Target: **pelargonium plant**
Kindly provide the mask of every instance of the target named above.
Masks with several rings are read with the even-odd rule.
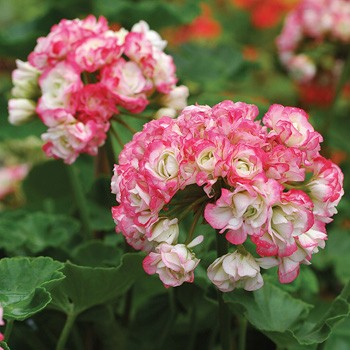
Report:
[[[347,56],[348,48],[350,41],[350,3],[346,0],[302,0],[296,8],[287,15],[281,34],[277,37],[277,46],[280,59],[282,63],[295,81],[303,85],[308,84],[319,86],[334,87],[341,74]]]
[[[200,262],[192,248],[210,237],[199,235],[194,238],[195,226],[202,219],[215,230],[217,238],[230,247],[220,250],[221,254],[207,269],[208,278],[224,293],[240,287],[250,291],[258,289],[264,284],[261,270],[277,266],[280,283],[291,283],[298,275],[301,264],[310,264],[312,256],[324,247],[327,238],[326,225],[337,211],[336,207],[343,194],[343,174],[337,165],[320,155],[321,135],[311,126],[305,110],[273,104],[260,121],[256,119],[259,113],[255,105],[226,100],[212,107],[201,105],[187,106],[177,119],[166,117],[147,123],[142,131],[136,134],[119,155],[119,164],[115,166],[111,187],[118,203],[112,210],[117,232],[121,232],[132,247],[149,253],[143,261],[144,270],[149,274],[158,274],[165,287],[178,286],[186,282],[193,282],[195,268]],[[179,222],[192,212],[194,214],[189,232],[181,232]]]
[[[143,112],[149,104],[162,107],[158,114],[166,113],[173,116],[186,105],[188,90],[186,86],[177,86],[176,68],[172,58],[163,51],[167,43],[143,21],[136,24],[129,31],[123,28],[115,32],[109,28],[105,17],[96,18],[91,15],[84,19],[64,20],[53,26],[48,36],[39,38],[36,46],[28,57],[28,62],[17,61],[17,68],[13,73],[13,82],[12,97],[9,101],[9,121],[14,124],[22,124],[37,114],[48,130],[41,136],[44,142],[43,148],[48,157],[60,158],[70,165],[82,153],[96,155],[99,147],[104,144],[113,116],[122,124],[118,116],[124,113],[134,115]]]

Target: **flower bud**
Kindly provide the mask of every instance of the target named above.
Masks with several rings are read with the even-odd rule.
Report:
[[[180,111],[186,107],[187,105],[187,99],[189,95],[189,91],[187,87],[183,85],[175,87],[170,91],[170,93],[163,96],[161,100],[162,104],[166,107],[167,107],[177,110],[175,111]]]
[[[33,100],[23,98],[20,98],[16,99],[10,99],[9,102],[8,106],[9,112],[9,121],[11,124],[18,125],[22,124],[30,120],[35,114],[36,104]]]
[[[196,258],[194,253],[186,245],[182,244],[171,245],[167,243],[161,243],[155,248],[155,252],[151,252],[143,261],[143,267],[147,274],[152,274],[157,273],[159,276],[165,287],[174,287],[182,285],[184,282],[188,282],[192,283],[194,279],[194,271],[200,260]]]
[[[41,72],[34,67],[30,63],[21,61],[22,60],[16,60],[17,67],[12,74],[12,78],[14,86],[11,92],[13,97],[20,98],[24,98],[29,99],[37,97],[39,93],[38,79]]]
[[[170,244],[175,244],[177,241],[179,234],[179,230],[178,221],[176,218],[172,220],[166,219],[161,219],[151,226],[151,236],[147,239],[150,241],[158,242],[159,243],[164,242]]]
[[[208,268],[207,273],[209,278],[216,287],[223,292],[229,292],[236,288],[243,288],[248,291],[257,290],[263,286],[263,280],[261,275],[259,266],[252,255],[248,253],[242,254],[238,250],[233,253],[229,253],[215,260]]]

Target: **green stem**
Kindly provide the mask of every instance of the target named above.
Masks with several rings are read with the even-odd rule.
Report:
[[[123,120],[118,117],[114,117],[113,120],[115,120],[115,121],[123,126],[133,134],[134,134],[138,131],[137,130],[133,128]]]
[[[4,334],[4,339],[7,343],[9,340],[9,338],[11,334],[13,328],[14,322],[15,321],[11,319],[6,321],[6,326]]]
[[[122,114],[127,116],[130,117],[143,120],[147,120],[149,121],[153,119],[151,116],[144,115],[140,114],[136,114],[128,113],[124,111],[123,110]]]
[[[74,164],[67,166],[67,170],[71,185],[75,201],[83,227],[85,233],[84,237],[87,239],[93,239],[93,231],[91,226],[88,212],[88,208],[86,199],[81,183],[81,181],[78,176],[77,170]]]
[[[231,319],[229,310],[223,299],[223,293],[218,290],[217,295],[219,307],[219,316],[220,332],[220,336],[221,346],[222,350],[231,350]],[[217,256],[219,257],[228,253],[228,243],[224,235],[217,233],[216,237],[217,245]]]
[[[73,313],[71,313],[67,315],[67,318],[63,329],[61,333],[57,344],[55,349],[58,350],[64,350],[67,341],[75,320],[76,319],[76,315]]]
[[[113,172],[114,165],[116,162],[116,157],[113,146],[112,141],[110,135],[112,134],[108,133],[106,141],[104,146],[103,147],[104,150],[106,155],[107,160],[110,170],[110,172]]]
[[[189,332],[189,338],[187,348],[189,350],[193,350],[195,345],[196,339],[196,335],[197,321],[196,323],[197,318],[196,305],[194,302],[191,309],[190,317]]]
[[[186,240],[186,244],[189,244],[192,240],[193,234],[196,226],[203,212],[202,207],[198,209],[194,216],[189,232]]]
[[[128,326],[130,319],[130,317],[132,306],[133,297],[134,291],[132,286],[128,291],[125,296],[125,301],[122,321],[123,319],[123,324],[126,328]]]
[[[181,214],[178,219],[180,221],[190,212],[198,205],[207,200],[208,198],[207,196],[203,196],[194,201],[193,203],[183,210]]]
[[[166,324],[163,329],[160,340],[159,344],[160,344],[159,348],[160,350],[164,349],[164,343],[172,328],[176,317],[175,310],[175,300],[174,291],[173,287],[168,289],[168,293],[169,305],[170,311],[168,315],[168,319]]]
[[[113,124],[111,124],[111,128],[110,130],[113,135],[121,148],[122,149],[124,148],[124,144],[118,133],[115,129]]]
[[[238,350],[245,350],[246,348],[246,342],[247,324],[247,319],[243,316],[242,316],[239,321],[239,335],[238,346]]]

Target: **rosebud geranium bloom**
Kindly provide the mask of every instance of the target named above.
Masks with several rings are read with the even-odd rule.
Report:
[[[60,158],[70,165],[82,153],[96,155],[99,147],[103,145],[112,120],[125,112],[134,114],[143,112],[152,99],[159,107],[168,108],[159,113],[174,117],[187,104],[188,90],[186,86],[177,86],[176,69],[172,58],[163,51],[167,43],[143,21],[135,24],[130,31],[123,28],[117,31],[110,30],[107,21],[104,17],[95,18],[91,15],[84,19],[64,20],[53,26],[48,36],[39,38],[36,46],[28,57],[28,62],[17,61],[17,68],[13,73],[13,82],[12,97],[9,102],[9,121],[14,124],[21,124],[37,115],[49,129],[42,136],[44,143],[43,149],[49,157]]]
[[[296,8],[287,15],[281,34],[277,38],[277,45],[278,51],[281,61],[293,79],[297,82],[301,89],[305,86],[310,90],[318,89],[319,93],[314,96],[306,96],[309,100],[304,102],[325,104],[331,102],[332,96],[329,96],[329,91],[334,90],[344,64],[344,55],[350,42],[350,3],[346,0],[302,0]],[[327,88],[322,92],[322,87]]]
[[[261,287],[263,283],[259,265],[265,269],[277,265],[279,278],[282,283],[289,283],[298,276],[300,264],[309,264],[313,254],[320,248],[324,248],[327,237],[325,226],[336,212],[336,206],[343,194],[342,184],[343,176],[339,167],[319,154],[322,137],[310,124],[306,112],[297,108],[272,105],[262,119],[255,120],[259,113],[258,107],[240,102],[224,101],[212,107],[196,105],[186,107],[177,119],[163,117],[145,124],[143,131],[136,134],[119,155],[119,164],[115,166],[111,186],[118,203],[112,210],[117,232],[121,232],[132,247],[149,252],[143,264],[148,274],[158,273],[165,286],[174,286],[193,281],[193,271],[198,263],[190,246],[185,244],[192,239],[196,224],[201,216],[220,235],[224,235],[227,241],[238,247],[235,252],[218,258],[208,269],[208,276],[218,288],[226,292],[237,287],[253,290]],[[188,232],[181,232],[179,223],[189,212],[194,212],[193,223]],[[256,246],[256,257],[248,254],[242,245],[248,241]]]
[[[26,164],[6,166],[0,168],[0,201],[9,194],[14,192],[19,183],[26,177],[29,171],[29,167]]]
[[[252,255],[247,252],[241,254],[238,250],[233,253],[229,253],[215,260],[208,268],[208,276],[209,278],[217,288],[223,292],[229,292],[238,287],[241,287],[248,291],[252,291],[260,288],[263,284],[263,279],[260,273],[260,267]]]
[[[143,261],[143,267],[147,274],[152,274],[157,273],[165,287],[173,287],[178,286],[186,282],[193,282],[194,278],[194,271],[200,260],[196,258],[190,248],[199,243],[192,242],[188,245],[180,244],[173,245],[163,242],[155,247],[155,252],[150,252],[148,256]],[[202,237],[200,236],[196,238]]]

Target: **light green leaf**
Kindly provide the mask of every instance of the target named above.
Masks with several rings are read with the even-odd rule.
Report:
[[[63,268],[63,264],[48,257],[27,258],[23,257],[16,257],[14,258],[5,258],[0,261],[0,303],[4,309],[4,318],[8,319],[23,320],[29,317],[45,308],[51,300],[50,291],[54,285],[65,277],[60,270]]]

